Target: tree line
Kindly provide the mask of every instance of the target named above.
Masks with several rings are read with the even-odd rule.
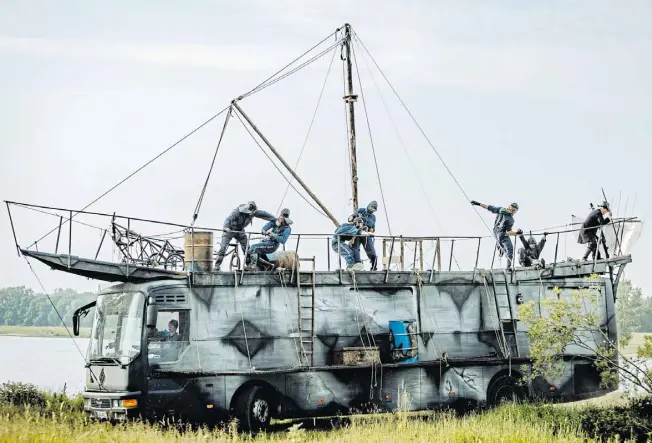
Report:
[[[61,321],[46,296],[24,287],[9,287],[0,289],[0,325],[41,326],[61,326]],[[633,332],[645,332],[652,333],[652,298],[644,296],[641,288],[636,286],[629,280],[623,279],[619,286],[616,305],[617,311],[618,329],[620,333]],[[50,296],[58,311],[65,320],[66,325],[71,326],[73,313],[78,308],[94,300],[96,295],[92,293],[81,293],[71,289],[57,289]],[[81,327],[90,327],[92,323],[93,311],[81,321]]]
[[[56,309],[55,310],[45,294],[35,292],[31,289],[23,287],[9,287],[0,289],[0,325],[19,326],[62,326],[57,310],[62,317],[68,327],[72,327],[72,316],[75,310],[95,300],[96,294],[90,293],[81,293],[71,289],[58,289],[49,295]],[[94,309],[89,314],[81,320],[81,327],[91,327]]]

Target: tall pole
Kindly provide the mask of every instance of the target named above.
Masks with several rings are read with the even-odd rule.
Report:
[[[259,135],[262,140],[288,171],[294,178],[304,189],[309,195],[319,206],[324,212],[329,219],[334,223],[336,227],[340,227],[337,220],[326,207],[308,187],[299,177],[268,140],[244,112],[235,100],[231,103],[235,108],[249,124],[254,131]]]
[[[344,100],[347,112],[348,139],[350,155],[351,181],[353,210],[357,210],[358,206],[358,189],[357,184],[358,180],[357,171],[356,141],[354,106],[358,96],[353,93],[353,79],[351,55],[351,28],[348,23],[344,25],[343,57],[345,62],[345,93]]]

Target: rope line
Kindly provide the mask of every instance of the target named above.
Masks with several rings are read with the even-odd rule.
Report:
[[[377,178],[383,204],[383,210],[384,210],[387,222],[389,234],[392,235],[387,206],[383,189],[382,182],[380,175],[376,152],[371,129],[370,122],[365,99],[364,96],[364,92],[361,79],[354,48],[351,44],[351,52],[356,69],[356,72],[361,93],[361,98],[369,135]],[[355,208],[356,212],[357,208]]]
[[[326,75],[324,80],[310,124],[298,157],[294,167],[295,172],[298,167],[306,146],[320,105],[327,82],[332,66],[337,51],[333,50],[333,54],[328,67]],[[294,178],[290,177],[289,181],[277,210],[278,213],[282,206],[290,188],[290,184],[291,184]]]
[[[290,329],[290,335],[294,337],[292,340],[294,347],[298,363],[294,368],[301,366],[301,352],[299,348],[303,349],[302,341],[298,347],[295,334],[299,334],[299,340],[302,340],[302,335],[298,329],[299,328],[295,329],[291,320],[289,320],[288,313],[288,300],[290,300],[290,306],[291,304],[291,296],[288,291],[284,276],[283,275],[283,271],[278,271],[280,282],[282,287],[284,291],[284,302],[285,308],[284,314],[286,322],[286,326]],[[301,302],[299,297],[298,303],[300,307]],[[305,359],[305,350],[303,353]]]
[[[84,361],[86,366],[89,363],[74,338],[62,317],[55,304],[51,298],[48,292],[46,291],[42,282],[33,268],[30,261],[23,255],[32,273],[36,279],[43,292],[52,306],[57,316],[61,322],[81,357]],[[94,373],[92,368],[88,366],[90,372],[94,379],[99,380],[99,379]],[[100,388],[106,390],[100,382]]]
[[[207,125],[224,112],[229,109],[230,105],[217,113],[188,133],[157,155],[116,184],[86,205],[80,210],[83,211],[91,206],[114,190],[120,186],[132,177],[144,169],[152,163],[157,160],[191,136]],[[28,247],[28,249],[54,232],[59,227],[55,227]],[[76,212],[73,216],[74,217],[80,212]]]
[[[319,53],[296,67],[284,74],[257,89],[255,93],[259,92],[273,85],[295,73],[322,57],[334,48],[335,48],[342,42],[339,39],[338,41]],[[251,94],[244,96],[237,97],[239,101],[249,96]]]
[[[244,338],[250,370],[251,371],[255,370],[252,364],[250,351],[248,343],[248,337],[247,337],[245,321],[242,310],[242,304],[239,302],[237,297],[239,289],[238,280],[239,280],[238,275],[238,271],[234,269],[234,287],[235,289],[234,294],[234,298],[241,315],[241,319],[243,330]]]
[[[208,173],[197,203],[193,214],[193,218],[192,225],[194,225],[199,213],[211,174],[213,170],[217,155],[223,139],[232,111],[232,108],[233,107],[229,106],[229,112],[227,112],[223,127],[220,135]]]
[[[133,172],[83,207],[82,211],[88,208],[117,188],[155,161],[207,125],[224,112],[231,108],[231,104],[209,118],[182,137],[163,151],[138,168]],[[295,72],[323,55],[321,54],[306,62],[270,84],[271,80],[290,66],[319,46],[334,35],[339,32],[339,28],[301,55],[255,87],[240,97],[241,99],[251,95],[256,92],[263,89]],[[55,227],[37,240],[28,247],[28,250],[37,243],[52,234],[59,227]],[[338,41],[335,46],[340,43]]]
[[[289,180],[264,149],[254,135],[246,125],[237,112],[234,113],[242,125],[249,134],[256,144],[270,161],[281,175],[302,199],[307,203],[316,211],[321,215],[328,218],[324,213],[315,206],[295,187],[291,184]]]
[[[472,200],[470,198],[436,148],[411,112],[394,87],[364,44],[364,43],[357,33],[355,33],[356,38],[360,43],[362,47],[374,64],[397,98],[425,139],[437,156],[444,167],[455,183],[466,199],[468,201]],[[471,207],[478,216],[488,231],[493,232],[479,212],[474,206]],[[505,252],[503,247],[498,241],[494,233],[493,237],[496,238],[497,243],[501,249]]]
[[[408,152],[407,148],[394,119],[389,109],[378,84],[362,52],[362,58],[366,68],[375,86],[384,108],[391,122],[395,132],[413,173],[428,204],[431,213],[440,229],[444,231],[443,226],[436,214],[431,200],[426,191],[423,183],[415,167],[411,157]],[[457,259],[453,253],[453,259],[455,262],[459,271],[461,269]],[[356,70],[357,68],[357,60],[356,62]]]
[[[273,79],[279,74],[302,58],[306,55],[311,52],[318,47],[327,40],[339,32],[340,28],[338,28],[327,36],[322,40],[307,50],[302,54],[286,65],[277,71],[258,85],[247,92],[241,95],[242,99],[247,97],[258,91],[262,87],[267,83]]]

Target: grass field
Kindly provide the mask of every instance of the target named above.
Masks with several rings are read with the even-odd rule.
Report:
[[[572,407],[538,404],[507,404],[497,409],[460,416],[450,411],[442,412],[425,411],[412,413],[397,411],[393,413],[316,419],[278,421],[266,432],[255,436],[237,431],[237,424],[232,422],[213,429],[187,426],[167,426],[137,422],[113,425],[87,419],[82,410],[82,397],[71,399],[61,394],[48,393],[29,385],[0,385],[0,441],[97,442],[181,441],[250,442],[434,442],[544,442],[625,441],[632,436],[643,442],[642,437],[651,437],[652,427],[646,405],[635,407],[634,403],[615,406],[613,401],[606,401],[599,404],[576,404]]]
[[[252,441],[296,442],[300,441],[359,442],[432,442],[436,441],[457,442],[538,442],[561,441],[569,442],[590,441],[574,424],[552,426],[525,408],[514,406],[506,406],[496,411],[459,418],[449,413],[434,413],[417,415],[401,413],[370,417],[355,417],[329,429],[303,429],[303,423],[288,425],[277,430],[253,436],[237,432],[233,423],[221,429],[180,429],[166,429],[141,423],[112,426],[107,424],[90,422],[77,412],[52,413],[48,415],[26,412],[15,412],[17,408],[0,410],[0,441],[82,441],[105,442],[168,441],[206,441],[229,442]]]
[[[24,336],[37,337],[70,337],[63,326],[58,327],[36,326],[14,326],[0,325],[0,335]],[[80,337],[90,337],[90,328],[80,328]],[[72,333],[72,329],[70,327],[70,333]]]

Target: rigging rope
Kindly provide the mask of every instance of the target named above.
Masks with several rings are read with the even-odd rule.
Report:
[[[437,149],[428,137],[394,87],[373,57],[360,38],[358,34],[354,32],[356,38],[359,42],[393,92],[429,145],[435,153],[446,170],[462,193],[467,200],[467,202],[470,202],[470,198],[440,154]],[[474,205],[472,208],[478,216],[486,229],[493,233],[491,229],[487,224]],[[494,238],[496,238],[498,247],[504,250],[503,246],[499,243],[497,238],[493,235]]]
[[[338,41],[310,59],[286,73],[270,82],[256,91],[254,92],[259,92],[267,88],[297,72],[327,54],[331,50],[335,48],[340,44],[341,40]],[[246,97],[239,96],[237,100],[241,100]]]
[[[81,211],[85,210],[94,204],[127,181],[132,177],[154,162],[211,122],[220,115],[229,109],[231,104],[212,116],[157,155],[138,168],[133,172],[83,207]],[[252,89],[239,97],[241,99],[249,96],[283,79],[306,66],[322,56],[326,52],[339,44],[339,41],[325,51],[321,53],[277,79],[273,80],[277,75],[295,63],[334,35],[338,35],[339,29],[330,34],[318,43],[306,51],[300,56],[282,68]],[[54,232],[59,227],[55,227],[41,237],[28,247],[28,249]],[[78,212],[72,216],[78,215]]]
[[[494,305],[496,309],[496,317],[493,316],[493,311],[489,308],[490,317],[493,321],[495,327],[494,331],[496,336],[498,346],[506,359],[508,356],[507,345],[506,340],[502,326],[497,318],[500,314],[494,291]],[[482,271],[481,275],[482,275],[488,306],[492,305],[491,304],[488,285],[486,275],[486,271]],[[492,280],[492,284],[496,285],[495,284],[494,274],[491,271]],[[502,341],[500,340],[502,335]]]
[[[232,113],[232,106],[229,106],[229,111],[227,112],[223,127],[216,147],[209,171],[202,189],[197,203],[193,214],[193,218],[191,226],[193,226],[198,216],[199,211],[201,207],[207,186],[215,163],[216,157],[222,142],[230,117]]]
[[[284,271],[279,270],[278,273],[281,285],[284,291],[284,304],[286,308],[284,312],[286,323],[286,325],[290,331],[290,335],[293,336],[292,340],[297,358],[298,364],[293,369],[302,365],[301,356],[302,353],[307,362],[307,355],[303,347],[302,337],[302,333],[299,328],[295,329],[291,320],[289,320],[288,313],[288,300],[290,300],[290,306],[291,304],[291,295],[289,294],[283,273]],[[299,346],[297,346],[295,331],[297,335],[298,334],[300,342]],[[299,294],[297,303],[301,304],[300,296]],[[300,352],[299,347],[300,347],[303,352]],[[301,309],[299,307],[298,311]]]
[[[77,215],[91,206],[111,192],[135,175],[178,145],[201,129],[207,125],[224,112],[230,108],[230,105],[214,115],[191,131],[140,167],[116,184],[86,205],[81,210],[76,212],[73,217]],[[28,247],[28,249],[54,232],[59,227],[55,227]]]
[[[57,316],[61,322],[80,355],[84,361],[86,365],[89,363],[72,335],[63,318],[49,294],[45,289],[40,279],[31,264],[27,257],[23,256],[29,267],[32,273],[36,279],[43,292],[46,296]],[[94,373],[90,365],[88,368],[90,372],[94,379],[99,380],[99,379]],[[101,383],[100,384],[100,388],[106,390]]]
[[[282,176],[290,185],[301,198],[305,201],[322,216],[327,217],[324,213],[315,206],[298,190],[292,185],[287,177],[283,173],[280,169],[261,145],[253,134],[245,124],[237,112],[234,113],[242,125],[249,134],[256,144],[270,161]]]
[[[333,36],[337,36],[337,34],[340,30],[340,27],[319,42],[307,50],[298,57],[277,71],[258,85],[240,96],[240,99],[243,99],[257,92],[269,82],[273,79],[279,74],[302,58],[309,53],[318,47],[323,43]]]
[[[430,211],[439,227],[443,232],[443,226],[436,214],[430,198],[427,193],[420,177],[409,154],[408,154],[406,146],[402,138],[391,113],[381,92],[378,83],[373,75],[363,54],[362,55],[362,59],[375,86],[384,108],[390,120],[405,155],[408,160],[414,176],[417,180],[430,209]],[[459,271],[461,269],[455,256],[453,253],[453,259],[455,262]],[[357,60],[356,62],[356,70],[357,68]],[[359,76],[359,69],[358,74]]]
[[[361,93],[361,97],[367,125],[374,161],[375,168],[384,209],[390,236],[392,235],[387,206],[384,193],[378,165],[375,147],[374,143],[365,99],[361,79],[354,48],[351,44],[351,52],[356,69],[356,72]],[[353,209],[357,211],[357,208]]]
[[[299,155],[295,164],[294,169],[296,171],[301,159],[313,126],[321,101],[327,82],[331,69],[335,56],[336,52],[337,51],[333,50],[333,54],[329,64],[328,68],[318,99],[315,109],[313,113],[312,118]],[[290,184],[292,183],[293,177],[291,177],[286,188],[278,208],[277,213],[279,212],[287,195],[290,188]]]

